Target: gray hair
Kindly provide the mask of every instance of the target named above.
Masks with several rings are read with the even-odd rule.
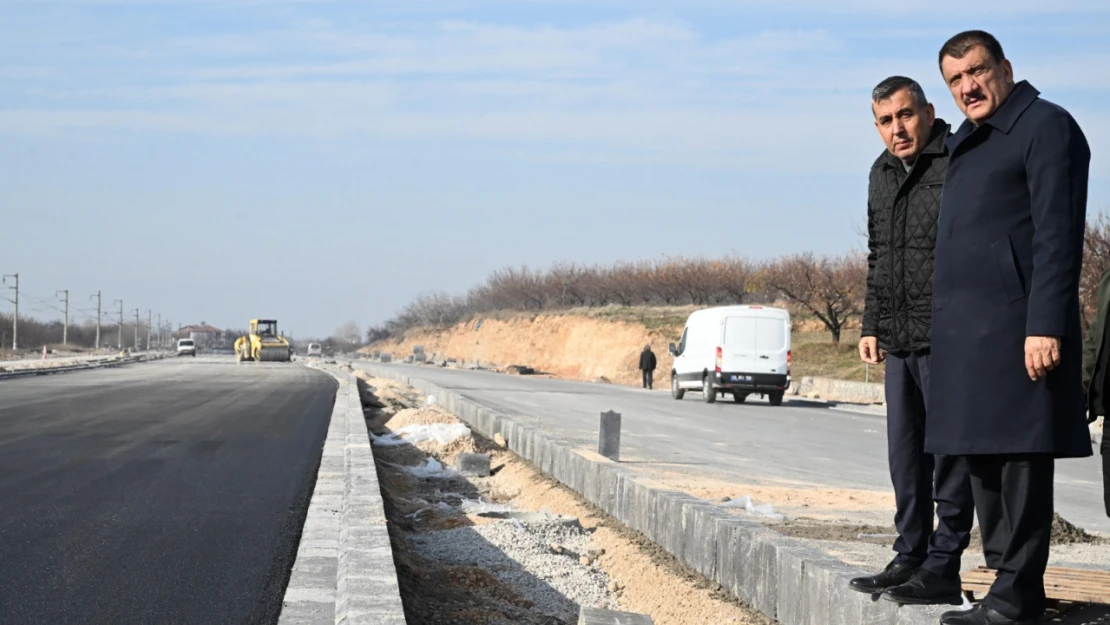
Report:
[[[892,76],[879,83],[872,91],[872,100],[874,104],[891,98],[894,94],[903,89],[907,89],[917,105],[923,107],[927,105],[928,101],[922,88],[918,82],[910,78],[903,76]]]

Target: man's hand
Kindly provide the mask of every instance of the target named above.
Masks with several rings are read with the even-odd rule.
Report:
[[[1060,339],[1055,337],[1031,336],[1026,338],[1025,349],[1025,362],[1028,374],[1033,382],[1046,377],[1048,372],[1053,370],[1060,364]]]
[[[879,349],[877,337],[862,337],[859,344],[859,348],[861,360],[867,364],[876,365],[880,364],[885,358],[885,354]]]

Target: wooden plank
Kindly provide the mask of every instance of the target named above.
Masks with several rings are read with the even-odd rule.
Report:
[[[1053,567],[1046,570],[1045,581],[1046,596],[1050,601],[1061,601],[1110,604],[1110,572],[1081,569],[1072,569]],[[970,592],[980,597],[988,593],[996,578],[996,571],[983,567],[962,573],[962,585],[965,592]]]

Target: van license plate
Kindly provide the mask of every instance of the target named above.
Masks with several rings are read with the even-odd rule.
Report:
[[[752,376],[748,375],[732,375],[731,378],[733,382],[752,382]]]

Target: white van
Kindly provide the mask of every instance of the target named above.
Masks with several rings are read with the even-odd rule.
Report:
[[[731,394],[737,403],[743,402],[751,393],[766,396],[772,406],[780,406],[791,381],[791,323],[789,313],[782,309],[760,306],[731,306],[697,310],[689,316],[680,343],[670,345],[670,352],[675,358],[671,376],[672,397],[681,400],[688,389],[700,389],[705,402],[714,403],[720,393]]]
[[[322,348],[321,344],[315,343],[309,343],[307,347],[306,354],[308,356],[322,356]]]

